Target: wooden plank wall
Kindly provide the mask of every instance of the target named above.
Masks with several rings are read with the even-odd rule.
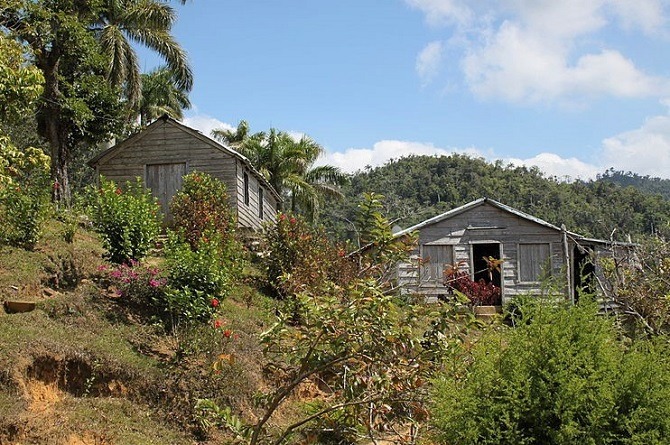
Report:
[[[565,263],[564,258],[561,233],[550,228],[537,224],[485,203],[463,213],[421,229],[419,237],[419,245],[439,240],[442,243],[454,245],[454,262],[464,261],[471,266],[471,244],[486,242],[500,242],[504,262],[502,267],[503,303],[507,302],[515,295],[527,293],[540,293],[540,286],[536,283],[523,283],[519,281],[518,268],[518,243],[550,243],[552,276],[565,280],[562,270]],[[420,293],[432,294],[444,293],[444,290],[418,286],[416,278],[419,274],[414,264],[402,264],[399,268],[399,283],[410,289],[420,288]],[[478,229],[466,229],[471,226]],[[418,249],[413,253],[418,256]]]
[[[112,158],[103,160],[98,166],[98,170],[101,175],[120,184],[134,180],[135,176],[145,180],[145,164],[159,164],[186,163],[188,172],[197,171],[205,172],[223,181],[227,188],[231,205],[238,211],[238,218],[240,226],[260,229],[260,222],[257,217],[257,212],[241,212],[240,201],[244,205],[242,196],[238,196],[243,187],[240,183],[242,179],[243,164],[238,158],[215,148],[206,142],[170,123],[163,121],[134,143],[118,150]],[[258,186],[256,177],[250,171],[250,198],[257,197]],[[274,200],[269,191],[265,193],[269,201],[266,205],[266,213],[272,218],[276,203],[272,205]]]
[[[255,230],[260,230],[264,222],[274,222],[276,218],[277,203],[270,190],[264,187],[264,202],[263,206],[264,212],[264,217],[262,221],[258,218],[259,212],[259,188],[262,184],[255,175],[240,161],[238,161],[237,176],[237,198],[238,218],[239,226],[251,228]],[[247,173],[249,180],[249,205],[245,204],[244,199],[244,173]]]

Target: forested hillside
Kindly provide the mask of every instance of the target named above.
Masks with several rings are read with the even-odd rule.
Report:
[[[614,169],[609,169],[603,174],[599,176],[598,181],[614,183],[623,186],[632,186],[646,192],[660,194],[666,199],[670,199],[670,179],[663,179],[656,177],[651,177],[648,175],[642,176],[632,172],[615,171]]]
[[[349,227],[356,204],[364,192],[373,192],[385,195],[388,216],[403,229],[423,220],[481,197],[488,197],[558,225],[565,224],[568,229],[587,236],[609,239],[626,240],[629,234],[634,240],[638,235],[654,233],[670,234],[670,201],[657,194],[616,184],[631,175],[611,172],[594,181],[564,182],[554,177],[547,177],[537,168],[517,167],[500,163],[488,163],[484,159],[455,154],[450,156],[412,156],[391,161],[380,167],[365,170],[352,176],[350,184],[344,188],[345,200],[328,203],[322,215],[322,220],[330,233],[338,237],[352,237]],[[638,185],[639,181],[633,181],[632,185]]]

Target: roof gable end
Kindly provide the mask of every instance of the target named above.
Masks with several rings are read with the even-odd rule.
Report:
[[[129,148],[146,136],[152,133],[157,129],[165,125],[169,125],[200,140],[208,145],[213,149],[223,152],[241,161],[252,173],[273,195],[279,201],[283,201],[277,192],[260,172],[251,164],[250,160],[240,153],[235,150],[216,141],[197,130],[187,126],[166,115],[164,115],[150,124],[144,129],[121,142],[98,154],[87,162],[89,166],[94,167],[101,162],[111,159],[125,149]]]

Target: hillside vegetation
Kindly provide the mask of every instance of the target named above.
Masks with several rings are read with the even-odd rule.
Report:
[[[429,306],[418,296],[395,294],[391,270],[413,248],[413,239],[394,240],[379,197],[369,193],[359,203],[355,223],[363,242],[376,246],[353,256],[297,215],[279,213],[276,223],[268,225],[252,251],[242,246],[235,230],[223,184],[197,171],[188,175],[172,204],[177,228],[160,237],[156,201],[141,187],[119,188],[106,180],[86,198],[87,207],[77,212],[66,212],[38,199],[40,224],[24,224],[18,214],[0,247],[0,294],[4,301],[35,301],[36,309],[26,312],[0,311],[0,443],[77,445],[226,443],[233,444],[453,444],[582,443],[663,443],[670,433],[670,365],[666,339],[670,329],[667,272],[670,245],[659,238],[639,251],[639,268],[618,269],[606,262],[618,302],[626,311],[616,317],[599,317],[588,295],[583,295],[577,308],[566,303],[560,289],[548,284],[543,294],[514,301],[503,323],[478,321],[467,308],[475,303],[467,293],[454,292],[452,300]]]
[[[366,192],[380,193],[386,197],[386,209],[389,219],[404,228],[481,197],[491,198],[557,225],[565,224],[568,229],[584,235],[606,239],[626,240],[629,235],[634,238],[644,234],[658,233],[666,236],[670,234],[670,201],[655,193],[662,190],[649,186],[642,187],[640,181],[625,182],[624,178],[636,179],[634,176],[619,174],[605,175],[598,180],[565,182],[561,178],[547,177],[538,168],[516,167],[499,162],[489,163],[482,159],[455,154],[448,156],[411,156],[391,161],[380,167],[360,171],[352,176],[350,184],[343,189],[346,199],[331,202],[325,209],[322,220],[330,232],[340,238],[352,235],[349,221],[353,221],[357,197]],[[658,181],[644,180],[647,185]]]

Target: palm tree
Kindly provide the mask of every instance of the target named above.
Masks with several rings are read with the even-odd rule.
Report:
[[[342,197],[339,187],[347,181],[348,177],[336,167],[328,165],[314,167],[314,164],[324,152],[324,148],[306,135],[297,140],[289,134],[273,128],[267,133],[262,132],[250,134],[248,123],[242,120],[236,130],[217,129],[212,132],[212,136],[221,141],[232,145],[252,163],[280,195],[290,203],[290,210],[296,212],[300,211],[312,220],[317,217],[319,208],[325,196]]]
[[[128,106],[131,110],[139,103],[141,84],[137,56],[130,42],[138,43],[153,50],[164,59],[169,69],[174,73],[176,84],[188,92],[193,85],[193,76],[185,53],[169,32],[175,19],[175,12],[161,0],[103,0],[102,4],[87,1],[65,2],[23,0],[11,2],[0,10],[0,26],[19,41],[28,45],[34,54],[34,64],[44,75],[44,87],[41,100],[37,107],[38,132],[49,142],[51,158],[51,175],[54,182],[54,199],[69,202],[71,194],[69,180],[69,165],[76,147],[84,139],[82,130],[90,116],[81,110],[81,104],[66,95],[64,84],[69,80],[64,77],[65,65],[75,62],[77,51],[86,53],[99,44],[103,53],[107,58],[106,77],[113,86],[123,87]],[[66,94],[76,94],[77,89],[70,88]],[[92,32],[98,42],[92,39]]]
[[[123,87],[130,107],[137,106],[142,93],[141,84],[142,80],[137,55],[131,43],[138,43],[153,50],[163,59],[172,75],[175,85],[181,90],[187,92],[193,87],[193,75],[185,52],[169,32],[176,19],[176,13],[169,5],[158,0],[105,0],[98,22],[93,24],[92,28],[96,33],[108,62],[107,76],[112,85]]]
[[[297,141],[290,136],[285,142],[287,146],[286,154],[294,160],[291,173],[286,178],[283,185],[289,189],[290,202],[292,211],[302,210],[311,220],[315,220],[324,197],[340,198],[343,196],[339,188],[347,182],[348,178],[339,168],[329,165],[313,166],[325,151],[322,146],[308,136],[304,135]]]
[[[192,107],[186,90],[179,87],[173,72],[166,67],[160,67],[149,73],[141,75],[141,95],[139,105],[135,114],[139,117],[142,128],[147,125],[152,121],[166,114],[180,121],[183,117],[183,110]]]
[[[222,128],[220,129],[215,129],[211,131],[211,136],[217,140],[236,148],[244,141],[250,137],[258,135],[250,135],[250,130],[248,122],[244,120],[241,120],[236,129],[231,130]]]

